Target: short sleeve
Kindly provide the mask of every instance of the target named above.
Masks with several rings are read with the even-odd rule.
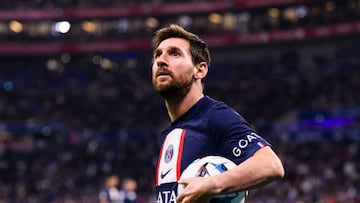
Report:
[[[214,108],[210,114],[208,124],[209,129],[211,134],[214,136],[213,139],[217,148],[219,155],[223,156],[233,161],[238,164],[244,161],[250,157],[258,150],[263,147],[271,145],[265,139],[260,136],[253,130],[245,119],[238,113],[233,109],[229,107],[225,105],[219,105]]]

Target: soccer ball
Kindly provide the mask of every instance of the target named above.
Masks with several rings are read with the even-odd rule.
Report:
[[[222,173],[232,168],[236,167],[236,164],[230,160],[224,157],[218,156],[205,156],[207,157],[200,158],[193,161],[182,173],[180,178],[197,177],[206,177],[211,176]],[[248,191],[238,192],[229,194],[219,195],[211,199],[210,203],[245,203],[245,199],[247,195]],[[179,183],[178,188],[178,194],[184,190],[185,186]]]

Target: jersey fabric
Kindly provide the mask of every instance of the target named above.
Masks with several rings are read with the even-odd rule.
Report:
[[[205,95],[187,112],[177,120],[169,124],[167,128],[162,131],[159,137],[160,148],[161,147],[156,173],[156,179],[157,203],[176,203],[178,181],[182,172],[190,163],[196,159],[211,155],[223,156],[233,161],[234,163],[239,164],[253,155],[256,151],[265,146],[271,146],[268,142],[256,134],[242,116],[224,103],[215,100]]]

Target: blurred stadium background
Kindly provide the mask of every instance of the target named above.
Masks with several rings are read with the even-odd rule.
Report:
[[[109,174],[118,174],[120,178],[132,177],[138,182],[138,203],[154,202],[154,169],[158,151],[156,143],[158,131],[169,121],[161,99],[153,90],[150,79],[151,57],[151,37],[155,30],[170,23],[177,23],[198,34],[209,44],[212,54],[212,63],[204,91],[212,97],[223,100],[243,114],[259,133],[271,142],[283,160],[286,170],[286,178],[250,193],[248,203],[302,202],[333,203],[360,203],[360,0],[186,0],[180,1],[148,0],[19,0],[0,2],[0,194],[0,202],[41,202],[98,202],[98,192]]]

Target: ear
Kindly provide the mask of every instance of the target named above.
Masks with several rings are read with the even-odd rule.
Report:
[[[205,78],[208,72],[208,66],[206,62],[201,62],[194,66],[195,70],[194,77],[197,79],[201,79]]]

